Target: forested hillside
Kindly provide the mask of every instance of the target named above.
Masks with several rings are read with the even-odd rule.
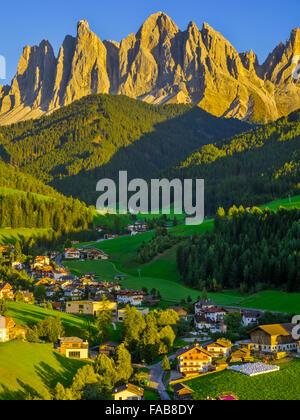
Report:
[[[93,209],[88,209],[85,204],[76,199],[64,197],[52,188],[44,184],[30,175],[24,173],[0,161],[0,228],[45,228],[54,229],[56,236],[63,235],[72,232],[77,232],[87,229],[89,225],[93,223],[94,212]]]
[[[269,210],[261,210],[255,207],[249,211],[240,208],[232,207],[227,215],[221,207],[215,219],[215,227],[213,231],[201,236],[196,235],[178,248],[177,257],[178,268],[183,282],[191,287],[201,290],[205,287],[211,291],[240,288],[242,292],[254,293],[266,289],[279,289],[291,292],[300,291],[300,209],[286,210],[282,208],[276,213]]]
[[[122,96],[104,95],[91,95],[38,120],[24,122],[5,127],[0,127],[0,155],[3,160],[45,182],[67,195],[83,199],[87,202],[94,204],[96,182],[103,177],[116,177],[119,171],[127,169],[132,177],[147,177],[170,166],[204,144],[212,143],[241,132],[249,128],[248,124],[236,120],[219,119],[192,105],[168,105],[154,106]]]
[[[196,178],[205,179],[206,213],[214,215],[218,207],[222,206],[227,209],[234,204],[241,204],[245,206],[252,206],[299,193],[300,155],[300,110],[288,116],[268,125],[258,127],[227,140],[217,143],[204,146],[185,160],[175,167],[169,169],[163,174],[170,178],[178,177],[183,178]]]

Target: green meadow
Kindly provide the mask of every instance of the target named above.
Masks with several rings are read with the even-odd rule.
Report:
[[[49,232],[49,230],[47,229],[29,228],[20,228],[16,229],[8,228],[4,228],[0,229],[0,242],[1,244],[10,243],[14,243],[17,241],[21,241],[24,239],[43,236],[44,234]]]
[[[240,373],[231,371],[225,371],[218,373],[209,375],[193,380],[185,382],[194,392],[193,396],[195,400],[203,400],[208,397],[215,398],[226,395],[234,395],[241,400],[300,400],[300,359],[294,359],[292,362],[280,364],[281,371],[254,377],[248,377]]]
[[[79,368],[83,367],[86,362],[68,359],[56,352],[51,344],[33,344],[16,340],[11,342],[0,344],[0,400],[22,400],[28,398],[34,398],[51,399],[51,391],[56,385],[58,381],[66,387],[71,385],[74,376]]]
[[[274,312],[282,312],[294,314],[300,314],[300,293],[286,293],[279,291],[264,291],[260,293],[250,297],[244,298],[240,305],[240,306],[249,308],[266,310]]]
[[[166,251],[155,258],[149,263],[140,266],[135,260],[137,251],[143,242],[148,242],[154,237],[154,231],[132,237],[128,235],[112,240],[88,244],[98,248],[109,254],[112,260],[101,262],[96,261],[90,262],[84,262],[74,261],[66,262],[66,266],[70,268],[75,274],[82,274],[86,272],[96,272],[99,279],[111,281],[116,274],[126,274],[127,278],[121,283],[125,288],[139,289],[146,287],[150,290],[154,288],[160,291],[163,299],[175,300],[179,301],[190,296],[196,300],[202,291],[190,289],[181,283],[176,262],[176,246]],[[299,294],[289,294],[282,292],[266,291],[250,297],[244,297],[235,291],[229,291],[225,293],[211,293],[209,297],[219,304],[236,306],[290,313],[300,313]],[[179,236],[183,239],[197,233],[201,235],[213,229],[214,219],[205,219],[201,225],[193,226],[188,226],[182,223],[170,229],[172,233]],[[300,195],[291,198],[275,201],[264,206],[276,211],[280,207],[292,208],[300,205]],[[139,215],[140,220],[144,217]]]
[[[73,315],[62,312],[46,309],[36,305],[32,305],[24,303],[9,302],[7,303],[8,309],[8,316],[14,319],[16,324],[27,327],[38,322],[46,317],[51,316],[55,317],[60,316],[67,336],[74,336],[83,337],[84,331],[88,329],[93,327],[88,317],[80,316]]]

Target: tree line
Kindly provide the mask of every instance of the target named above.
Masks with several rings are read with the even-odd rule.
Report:
[[[178,247],[177,256],[177,264],[183,282],[196,289],[202,290],[206,288],[211,291],[239,288],[242,293],[254,293],[266,289],[277,289],[291,292],[300,291],[300,209],[288,210],[280,208],[278,212],[273,212],[268,209],[264,210],[257,208],[246,210],[242,207],[238,208],[234,206],[226,214],[223,208],[220,208],[215,219],[214,230],[201,236],[195,234],[191,240],[187,241]]]

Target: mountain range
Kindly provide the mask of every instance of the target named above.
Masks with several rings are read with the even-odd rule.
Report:
[[[159,12],[149,17],[143,24],[137,33],[129,35],[119,43],[112,41],[101,41],[99,37],[91,31],[86,21],[79,21],[77,28],[77,37],[66,36],[57,58],[51,45],[47,40],[43,40],[39,46],[26,46],[20,59],[17,72],[10,86],[0,86],[0,124],[4,125],[39,117],[48,114],[85,96],[97,93],[107,93],[115,95],[124,95],[153,104],[165,104],[174,103],[193,104],[218,117],[232,117],[251,122],[264,123],[275,120],[300,108],[300,82],[292,77],[295,66],[294,57],[300,55],[300,28],[294,29],[286,43],[280,43],[268,57],[263,64],[259,64],[257,57],[253,51],[240,53],[218,32],[205,23],[200,31],[192,21],[186,30],[182,32],[166,14]]]

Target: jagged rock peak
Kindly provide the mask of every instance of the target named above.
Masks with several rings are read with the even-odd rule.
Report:
[[[158,29],[160,33],[164,32],[169,34],[171,36],[176,33],[179,32],[179,28],[169,16],[162,12],[157,12],[159,13],[152,14],[142,25],[140,29],[137,34],[138,37],[141,36],[146,33],[150,34],[150,33],[154,31],[158,28]]]
[[[90,30],[89,25],[89,23],[85,20],[80,20],[77,24],[77,30],[78,34],[82,31]]]
[[[229,41],[219,32],[205,22],[200,31],[194,22],[189,23],[187,30],[181,31],[169,16],[161,11],[150,16],[141,26],[137,34],[130,34],[119,44],[113,41],[102,41],[90,28],[87,20],[80,20],[77,25],[77,37],[67,36],[56,59],[51,44],[45,39],[37,46],[25,46],[20,60],[17,73],[9,87],[0,87],[0,124],[6,124],[29,118],[36,118],[92,93],[122,94],[155,104],[166,103],[194,103],[214,115],[221,117],[232,117],[259,122],[264,122],[276,119],[300,108],[300,81],[296,82],[292,77],[294,66],[293,56],[300,55],[300,28],[294,28],[287,42],[279,44],[269,56],[263,65],[259,65],[257,57],[252,50],[239,54]]]

